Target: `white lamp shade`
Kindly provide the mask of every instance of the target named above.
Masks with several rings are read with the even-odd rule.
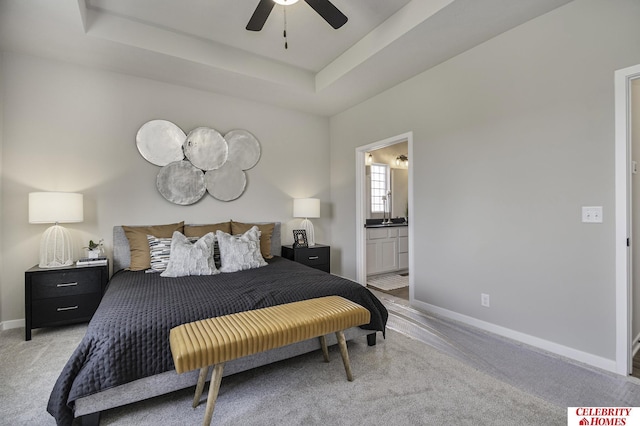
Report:
[[[83,221],[83,195],[78,193],[54,192],[35,192],[29,194],[29,223],[74,223]]]
[[[305,198],[303,199],[293,199],[293,216],[297,218],[320,218],[320,200],[315,198]]]

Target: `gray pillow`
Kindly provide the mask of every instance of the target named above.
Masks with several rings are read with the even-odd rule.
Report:
[[[215,237],[212,233],[208,233],[193,243],[185,236],[181,232],[175,231],[172,236],[170,258],[166,270],[160,274],[163,277],[177,277],[193,275],[212,275],[220,273],[215,266],[213,257],[214,243]]]
[[[260,232],[257,226],[254,226],[241,235],[231,235],[219,230],[216,233],[220,251],[221,263],[220,271],[225,273],[257,268],[268,265],[262,256],[260,249]]]

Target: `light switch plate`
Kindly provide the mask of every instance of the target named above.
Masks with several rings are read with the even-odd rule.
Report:
[[[602,206],[582,206],[582,223],[603,223],[603,210]]]

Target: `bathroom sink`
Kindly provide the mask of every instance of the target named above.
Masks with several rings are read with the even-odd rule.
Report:
[[[376,228],[393,227],[397,227],[408,226],[408,223],[403,221],[403,222],[382,223],[366,224],[365,225],[366,228]]]

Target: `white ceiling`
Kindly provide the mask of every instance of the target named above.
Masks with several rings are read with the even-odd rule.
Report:
[[[284,50],[283,27],[283,6],[275,6],[261,32],[246,31],[245,27],[259,0],[1,0],[0,5],[0,49],[7,51],[17,51],[79,63],[323,115],[335,114],[514,27],[571,1],[565,0],[331,0],[350,19],[341,29],[333,30],[304,0],[287,7],[288,49]]]

